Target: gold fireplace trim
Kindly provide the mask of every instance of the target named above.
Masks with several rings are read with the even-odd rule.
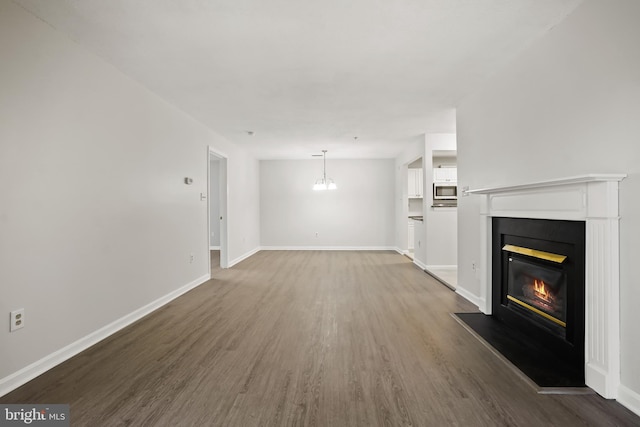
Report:
[[[528,304],[510,295],[507,295],[507,298],[511,301],[536,313],[553,322],[565,328],[566,328],[566,323],[540,310],[535,307]]]
[[[558,263],[562,263],[566,260],[567,256],[532,249],[513,245],[507,244],[501,249],[503,250],[533,257]]]

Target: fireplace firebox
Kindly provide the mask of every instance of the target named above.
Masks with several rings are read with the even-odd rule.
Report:
[[[567,304],[566,306],[567,276],[560,265],[553,265],[552,263],[562,263],[567,257],[512,245],[505,245],[502,250],[508,252],[507,299],[507,306],[536,322],[558,336],[565,338]],[[559,261],[548,261],[554,257]]]
[[[494,217],[492,221],[492,261],[493,265],[492,302],[492,315],[519,336],[518,342],[525,342],[530,348],[553,355],[553,359],[566,370],[573,371],[574,378],[584,381],[584,340],[585,320],[584,316],[585,282],[585,222],[575,221]],[[546,356],[543,363],[549,363]]]

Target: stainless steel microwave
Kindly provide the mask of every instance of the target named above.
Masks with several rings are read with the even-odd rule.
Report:
[[[434,200],[457,200],[457,185],[454,183],[449,182],[445,183],[433,183],[433,196]]]

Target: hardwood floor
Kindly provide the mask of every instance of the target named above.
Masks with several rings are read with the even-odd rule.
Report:
[[[608,401],[596,395],[540,395],[459,324],[449,313],[475,310],[471,304],[414,266],[406,257],[390,252],[294,251],[262,251],[228,270],[214,269],[214,278],[150,315],[0,399],[1,403],[70,403],[72,426],[268,426],[293,425],[344,426],[402,425],[425,426],[640,426],[639,418],[614,401]]]

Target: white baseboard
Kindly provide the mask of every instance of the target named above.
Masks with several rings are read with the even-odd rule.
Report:
[[[381,251],[386,250],[395,251],[399,250],[395,247],[389,246],[262,246],[260,250],[285,250],[300,251],[311,250],[334,251]]]
[[[456,265],[428,265],[427,264],[426,269],[434,269],[453,270],[457,270],[458,266]]]
[[[418,260],[414,257],[413,262],[413,263],[421,269],[424,270],[426,269],[426,265],[422,262]]]
[[[466,299],[479,308],[484,307],[484,303],[483,299],[462,288],[457,287],[456,289],[456,293]]]
[[[229,268],[248,258],[261,250],[261,247],[257,247],[252,250],[238,257],[233,260],[229,261],[228,265],[228,269]]]
[[[185,293],[207,281],[211,278],[210,272],[187,284],[111,323],[60,349],[31,364],[8,376],[0,379],[0,397],[8,393],[54,367],[76,355],[88,348],[122,329],[154,311],[170,302]]]
[[[640,417],[640,394],[630,389],[623,385],[619,385],[618,390],[618,394],[617,401],[624,406],[633,412]]]
[[[320,246],[316,247],[304,246],[261,246],[254,249],[229,262],[228,268],[230,268],[234,265],[248,258],[261,250],[270,251],[274,251],[279,250],[283,251],[287,250],[292,251],[315,250],[333,250],[352,251],[383,250],[398,251],[400,250],[394,247],[364,246]]]

